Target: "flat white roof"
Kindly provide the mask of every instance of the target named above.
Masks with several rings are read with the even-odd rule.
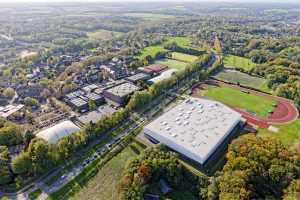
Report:
[[[144,129],[144,133],[148,135],[169,147],[202,164],[213,154],[218,147],[237,125],[242,118],[240,114],[221,103],[205,99],[189,97],[184,101],[159,117],[149,124]]]
[[[0,109],[0,116],[4,118],[10,117],[9,116],[23,108],[25,106],[22,104],[18,104],[20,105],[8,105],[4,107],[1,106]]]

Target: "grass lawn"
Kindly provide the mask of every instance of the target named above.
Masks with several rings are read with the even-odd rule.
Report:
[[[108,31],[109,30],[100,29],[94,32],[91,32],[87,33],[88,38],[92,40],[109,40],[115,37],[118,37],[124,34],[125,33],[120,32]]]
[[[258,89],[262,89],[261,90],[266,92],[270,92],[271,88],[270,90],[267,86],[267,82],[265,79],[253,76],[248,75],[248,74],[237,71],[231,70],[225,70],[227,69],[223,70],[213,77],[220,80],[227,81],[234,83],[239,83],[242,85]]]
[[[172,19],[176,17],[172,15],[163,14],[149,13],[142,13],[134,12],[132,13],[127,13],[123,14],[123,16],[130,17],[141,18],[145,20],[149,20],[152,21],[166,19]]]
[[[29,198],[30,200],[34,200],[38,198],[42,193],[42,190],[38,189],[34,191],[29,194]]]
[[[243,57],[236,56],[232,55],[227,55],[224,57],[224,61],[225,67],[234,68],[241,68],[245,70],[249,70],[255,67],[256,64],[251,61],[250,59]]]
[[[259,129],[258,134],[262,136],[270,136],[278,139],[287,147],[288,147],[298,142],[300,142],[300,119],[288,124],[278,125],[273,125],[278,128],[279,128],[279,132],[275,133],[271,132],[266,129]]]
[[[269,110],[273,110],[273,105],[271,105],[275,102],[273,100],[266,97],[258,96],[250,94],[245,93],[236,89],[235,89],[228,87],[221,87],[209,86],[208,90],[203,91],[202,94],[206,97],[222,102],[227,105],[232,107],[236,107],[244,109],[248,111],[256,113],[256,115],[263,117],[267,117],[268,116],[268,112]]]
[[[198,48],[193,46],[192,43],[192,39],[189,37],[183,36],[181,37],[167,37],[167,39],[165,43],[169,43],[176,42],[177,44],[178,45],[183,48],[189,48],[199,51],[203,53],[205,53],[200,47]]]
[[[199,57],[192,55],[186,54],[177,52],[173,52],[172,55],[172,59],[173,59],[185,62],[193,62]]]
[[[187,37],[167,37],[167,39],[166,43],[171,43],[176,42],[177,44],[178,45],[184,48],[187,48],[191,47],[192,42],[191,38]]]
[[[144,48],[141,52],[137,57],[142,60],[147,56],[150,55],[153,59],[155,56],[158,52],[161,52],[168,51],[164,49],[162,45],[154,45],[156,46],[151,46]]]
[[[179,70],[183,70],[187,65],[187,63],[185,62],[180,61],[171,59],[163,59],[161,60],[157,60],[153,63],[157,64],[161,64],[166,65],[170,68],[176,69]]]

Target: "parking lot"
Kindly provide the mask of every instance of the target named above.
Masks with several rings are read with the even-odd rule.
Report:
[[[88,112],[83,114],[78,117],[78,120],[84,124],[86,124],[90,122],[91,121],[95,123],[100,120],[103,116],[111,114],[117,111],[108,104],[104,104],[106,105],[99,106],[96,110]]]

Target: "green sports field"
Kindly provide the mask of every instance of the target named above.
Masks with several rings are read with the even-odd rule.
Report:
[[[225,67],[232,68],[240,68],[245,70],[249,70],[255,67],[257,65],[250,60],[250,59],[243,57],[236,56],[232,55],[227,55],[224,57],[224,61]]]
[[[228,87],[224,87],[208,86],[208,90],[202,91],[202,95],[211,99],[216,100],[222,102],[227,105],[233,107],[237,107],[254,113],[258,116],[262,117],[266,117],[270,114],[268,112],[273,109],[273,105],[274,101],[273,100],[266,97],[249,94],[246,93],[236,89]]]
[[[185,62],[193,62],[199,57],[192,55],[186,54],[177,52],[173,52],[171,55],[172,59],[173,59]]]
[[[153,63],[157,64],[161,64],[166,65],[170,68],[176,69],[178,70],[182,70],[186,67],[188,63],[176,60],[170,59],[160,59],[162,60],[157,60]]]
[[[248,74],[233,70],[224,69],[214,76],[213,77],[219,80],[226,81],[228,81],[235,84],[240,83],[241,85],[250,87],[254,88],[259,89],[266,92],[271,92],[271,88],[270,90],[267,86],[267,80],[257,77],[248,75]]]
[[[266,129],[259,129],[258,133],[262,136],[270,136],[278,139],[287,147],[291,146],[296,143],[299,143],[300,141],[300,119],[288,124],[278,125],[274,125],[274,127],[279,128],[279,131],[277,133],[271,132]]]

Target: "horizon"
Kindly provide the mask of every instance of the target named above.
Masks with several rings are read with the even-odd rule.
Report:
[[[223,3],[255,3],[259,4],[272,3],[281,4],[298,3],[300,4],[299,0],[287,0],[283,2],[281,1],[283,0],[185,0],[185,2],[183,2],[179,0],[50,0],[0,0],[0,4],[18,4],[20,3],[24,4],[29,3],[44,3],[48,4],[55,3],[169,3],[183,3],[181,4],[188,3],[216,3],[214,2]]]

